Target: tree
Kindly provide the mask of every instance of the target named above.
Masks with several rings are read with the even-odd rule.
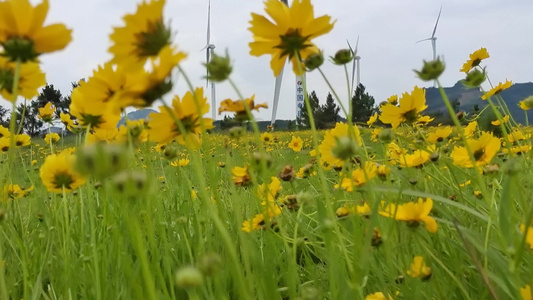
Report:
[[[333,97],[331,93],[328,93],[327,100],[326,98],[326,103],[319,108],[315,117],[316,125],[317,129],[322,129],[333,128],[340,117],[339,118],[340,107],[337,106]]]
[[[355,123],[366,123],[369,119],[377,110],[377,109],[374,105],[375,102],[374,97],[365,92],[365,86],[360,83],[355,92],[355,94],[352,98],[352,121]]]
[[[309,116],[307,110],[307,105],[306,103],[302,109],[301,108],[301,113],[299,117],[297,118],[298,126],[301,128],[310,128],[310,123]],[[309,102],[313,116],[314,117],[316,118],[317,114],[317,112],[320,108],[319,104],[319,100],[317,96],[315,91],[314,91],[307,97],[309,98]]]
[[[21,133],[25,133],[31,136],[37,136],[40,132],[43,125],[43,121],[38,118],[38,109],[35,113],[32,108],[32,105],[28,104],[19,104],[16,109],[17,110],[16,121],[16,127],[17,129],[22,125]],[[5,121],[8,127],[11,119],[9,116]],[[7,110],[9,115],[11,111]]]
[[[70,104],[70,97],[63,97],[60,90],[55,89],[52,84],[47,84],[42,90],[38,96],[36,100],[31,103],[31,107],[32,113],[38,114],[38,109],[44,107],[49,101],[56,107],[55,113],[55,117],[58,118],[60,117],[60,113],[68,113]],[[74,88],[74,82],[73,85]]]

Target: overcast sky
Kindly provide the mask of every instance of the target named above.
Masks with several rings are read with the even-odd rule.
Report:
[[[482,47],[487,47],[491,57],[485,61],[490,78],[494,84],[507,79],[517,83],[533,81],[533,41],[530,37],[533,29],[533,1],[473,0],[430,1],[426,0],[334,0],[314,0],[315,16],[330,15],[336,22],[334,28],[329,34],[313,40],[327,56],[333,55],[339,49],[347,47],[346,38],[354,45],[359,35],[359,53],[361,57],[361,82],[378,103],[393,95],[412,90],[414,85],[431,86],[415,77],[413,70],[421,67],[423,59],[429,60],[432,56],[430,41],[415,44],[419,40],[430,37],[441,5],[442,13],[436,33],[437,41],[437,55],[443,56],[447,69],[440,79],[444,86],[450,86],[465,76],[459,70],[470,53]],[[45,24],[61,22],[73,30],[73,42],[63,51],[42,56],[42,67],[47,76],[47,81],[60,89],[65,96],[71,91],[70,83],[89,76],[95,67],[111,58],[107,51],[110,45],[109,35],[114,26],[123,26],[122,15],[135,12],[138,1],[98,0],[85,1],[71,0],[50,0],[50,11]],[[269,67],[270,56],[256,57],[250,56],[248,43],[253,39],[248,29],[251,11],[263,14],[263,1],[249,0],[211,0],[211,43],[215,44],[219,54],[228,49],[234,65],[233,77],[245,96],[256,95],[256,100],[268,103],[271,108],[275,79]],[[206,32],[208,0],[167,0],[164,17],[171,22],[175,44],[189,56],[182,66],[196,85],[205,87],[205,70],[201,64],[205,59],[205,52],[200,52],[206,42]],[[295,77],[286,67],[277,119],[295,119]],[[347,102],[347,91],[343,68],[326,62],[323,69],[339,94]],[[316,90],[322,104],[329,90],[317,71],[307,75],[309,91]],[[227,82],[217,85],[217,102],[227,98],[236,99],[236,95]],[[177,78],[174,94],[183,95],[187,90],[182,78]],[[257,115],[259,119],[270,120],[271,112],[270,108]]]

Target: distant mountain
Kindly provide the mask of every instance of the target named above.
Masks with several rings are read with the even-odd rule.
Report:
[[[475,104],[481,110],[488,105],[487,101],[480,99],[483,93],[477,88],[471,89],[467,88],[459,81],[452,87],[443,88],[450,102],[459,101],[459,109],[469,113],[473,111]],[[533,94],[533,83],[520,83],[514,84],[509,88],[500,93],[513,117],[519,123],[525,124],[525,114],[518,106],[518,102]],[[436,121],[446,123],[449,119],[448,113],[439,91],[438,88],[430,87],[426,89],[426,104],[429,106],[425,112],[436,117]],[[528,118],[533,119],[533,109],[528,112]],[[498,104],[495,100],[497,106]]]
[[[137,120],[142,119],[147,120],[150,113],[156,112],[158,112],[152,109],[138,109],[140,110],[133,111],[127,114],[127,119],[130,120]],[[118,122],[117,127],[119,127],[125,123],[126,118],[124,117]]]

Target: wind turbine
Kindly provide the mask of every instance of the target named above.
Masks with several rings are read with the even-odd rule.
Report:
[[[200,51],[206,50],[206,63],[209,63],[213,52],[215,48],[215,45],[210,43],[210,21],[211,9],[210,0],[209,0],[208,5],[208,10],[207,33],[207,41],[205,47]],[[216,101],[215,86],[214,82],[211,82],[211,87],[212,119],[216,121]],[[210,79],[206,78],[206,87],[209,87],[209,80]],[[209,76],[209,72],[206,68],[207,72],[207,76]]]
[[[359,87],[360,83],[360,61],[361,57],[357,55],[359,36],[358,37],[356,43],[355,49],[352,48],[348,40],[347,41],[349,47],[352,54],[354,58],[352,68],[352,74],[351,89],[354,94],[355,90]],[[354,82],[355,76],[357,73],[357,79],[356,83],[357,83],[354,90]]]
[[[440,17],[442,9],[442,5],[439,11],[438,17],[435,24],[431,37],[415,42],[417,43],[428,40],[431,40],[433,53],[433,60],[435,60],[437,59],[436,54],[436,42],[437,38],[435,35],[437,27]]]
[[[273,126],[275,122],[276,118],[277,109],[280,95],[281,83],[282,83],[284,64],[283,66],[280,73],[276,78],[274,93],[273,104],[272,113],[271,124],[269,125]],[[284,4],[288,6],[288,1],[286,0],[281,0]]]

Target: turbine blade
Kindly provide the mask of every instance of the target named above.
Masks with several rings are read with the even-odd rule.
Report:
[[[210,14],[211,16],[210,10],[211,12],[210,0],[209,0],[208,5],[208,14],[207,31],[207,40],[206,45],[209,45],[210,43]]]
[[[436,31],[437,27],[440,17],[442,9],[442,5],[439,11],[438,17],[436,23],[431,37],[434,38],[435,36]]]
[[[280,73],[276,78],[274,93],[273,105],[272,110],[271,126],[273,126],[275,122],[276,118],[277,109],[280,95],[280,92],[283,75],[283,67]]]
[[[431,36],[430,38],[423,39],[416,42],[415,44],[418,43],[429,40],[432,40]]]
[[[359,36],[358,35],[355,48],[354,52],[354,56],[358,55],[357,54],[359,40]]]

